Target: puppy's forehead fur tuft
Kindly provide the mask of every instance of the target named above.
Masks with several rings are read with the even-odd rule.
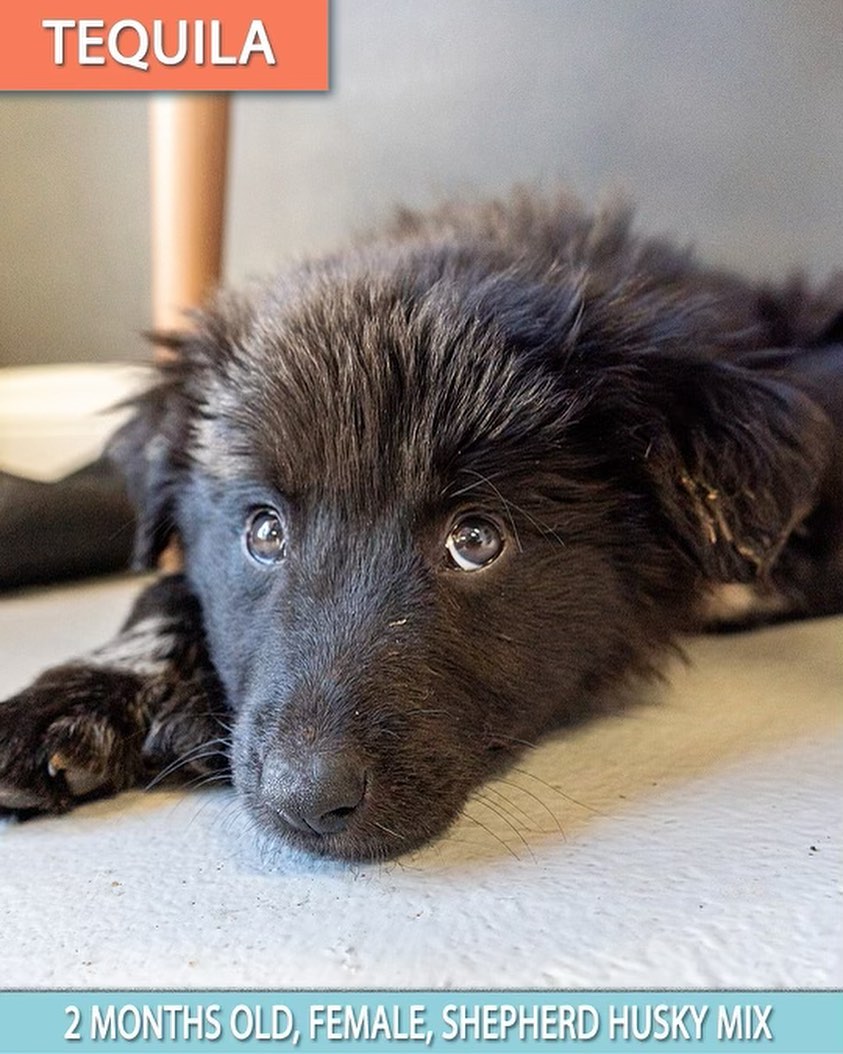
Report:
[[[558,379],[537,359],[521,353],[503,319],[486,310],[475,286],[471,292],[475,302],[468,312],[457,287],[436,282],[418,291],[367,268],[362,274],[319,275],[293,305],[277,302],[267,311],[266,296],[278,297],[275,291],[264,291],[247,304],[240,303],[238,333],[229,334],[225,354],[216,353],[205,370],[190,455],[215,478],[268,478],[286,493],[349,494],[364,490],[373,502],[383,504],[397,493],[430,491],[496,449],[557,441],[589,393],[587,386],[566,398]],[[577,292],[571,288],[568,306],[558,297],[559,326],[576,326]]]

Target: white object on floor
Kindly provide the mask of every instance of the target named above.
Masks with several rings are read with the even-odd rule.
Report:
[[[0,369],[0,471],[42,482],[55,482],[98,458],[108,437],[128,416],[129,411],[118,405],[148,386],[153,375],[149,368],[116,363],[77,363],[66,365],[43,365]]]
[[[676,661],[657,700],[550,741],[524,758],[505,779],[483,789],[448,836],[423,851],[386,865],[344,866],[293,859],[279,850],[270,869],[256,861],[248,828],[230,791],[135,793],[87,806],[68,816],[0,826],[0,985],[108,987],[599,987],[841,987],[843,936],[841,833],[843,814],[843,617],[689,642],[690,667]],[[8,598],[0,602],[0,698],[20,686],[40,668],[107,638],[138,584],[115,581]]]

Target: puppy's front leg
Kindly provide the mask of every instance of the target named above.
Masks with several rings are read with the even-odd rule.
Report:
[[[179,574],[159,579],[141,594],[123,628],[111,642],[76,660],[48,670],[24,691],[0,704],[0,812],[64,811],[80,800],[113,793],[147,781],[171,768],[180,775],[227,771],[227,712],[224,695],[206,651],[199,607]]]

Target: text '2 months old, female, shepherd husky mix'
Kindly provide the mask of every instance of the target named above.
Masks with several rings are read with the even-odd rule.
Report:
[[[148,568],[175,534],[184,550],[184,573],[161,578],[143,593],[118,637],[90,655],[51,670],[0,709],[0,807],[16,812],[64,810],[80,799],[141,783],[178,760],[184,775],[227,770],[259,828],[305,850],[340,858],[382,858],[416,846],[447,829],[471,791],[542,733],[593,711],[626,677],[651,671],[676,634],[713,622],[740,623],[843,609],[843,511],[840,432],[843,427],[843,280],[814,293],[798,282],[772,290],[705,268],[664,242],[636,236],[623,209],[588,216],[570,199],[516,194],[509,201],[443,208],[429,216],[402,213],[386,235],[293,271],[244,295],[220,295],[190,334],[172,339],[179,352],[111,444],[138,510],[137,560]]]

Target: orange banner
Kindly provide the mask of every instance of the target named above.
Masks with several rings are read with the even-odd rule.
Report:
[[[154,0],[122,0],[119,4],[97,0],[35,0],[34,4],[11,1],[0,15],[0,90],[69,91],[325,91],[328,85],[328,0],[256,0],[246,5],[235,0],[185,0],[177,5]]]

